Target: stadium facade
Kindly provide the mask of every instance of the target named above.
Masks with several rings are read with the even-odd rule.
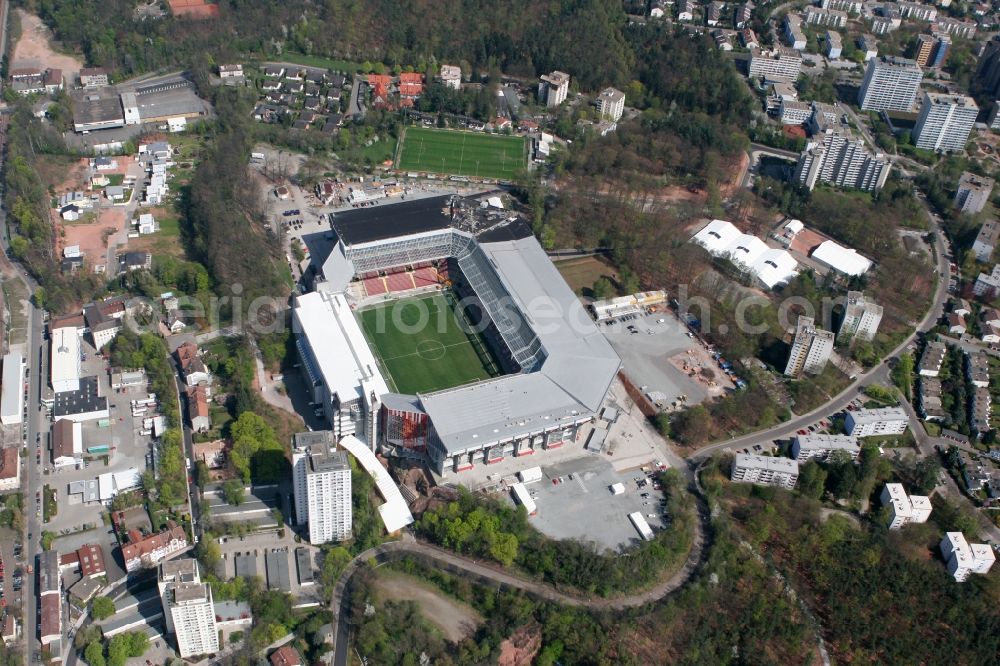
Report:
[[[486,207],[476,200],[445,196],[338,214],[331,223],[337,240],[313,292],[299,297],[292,315],[298,353],[314,395],[337,437],[354,435],[385,454],[423,458],[438,474],[555,448],[576,440],[578,429],[597,414],[620,367],[620,360],[527,227],[516,215]],[[362,285],[405,271],[418,271],[433,265],[450,278],[434,288],[453,288],[505,373],[499,377],[433,392],[408,395],[392,393],[354,314],[355,306],[373,300]]]

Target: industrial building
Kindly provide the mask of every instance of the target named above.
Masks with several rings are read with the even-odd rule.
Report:
[[[4,425],[16,425],[22,423],[24,407],[24,388],[25,364],[23,356],[17,352],[11,352],[3,356],[2,383],[0,387],[0,422]]]

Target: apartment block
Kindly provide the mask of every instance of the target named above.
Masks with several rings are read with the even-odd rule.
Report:
[[[539,95],[539,101],[543,103],[550,108],[556,107],[563,103],[567,97],[570,80],[570,75],[560,71],[554,71],[550,74],[540,76]]]
[[[810,374],[818,374],[823,370],[830,357],[833,350],[834,337],[832,333],[816,327],[812,317],[800,316],[798,320],[795,335],[784,374],[788,376],[795,377],[804,372]]]
[[[969,418],[970,430],[975,437],[979,439],[991,429],[990,421],[992,398],[988,388],[976,387],[969,404]]]
[[[731,478],[732,482],[750,483],[788,488],[794,488],[799,472],[799,465],[797,461],[787,458],[737,454],[733,464]]]
[[[905,410],[899,406],[895,407],[872,409],[861,409],[847,412],[845,427],[845,432],[856,437],[883,436],[902,434],[909,427],[909,419]]]
[[[908,523],[923,523],[927,521],[932,511],[930,499],[926,496],[908,495],[902,485],[898,483],[887,483],[880,496],[882,506],[890,506],[890,517],[888,523],[888,529],[899,529]]]
[[[883,315],[883,307],[874,303],[866,302],[863,292],[849,291],[846,298],[843,317],[838,333],[838,338],[845,339],[851,338],[855,339],[870,340],[874,338],[876,334]]]
[[[996,35],[983,45],[981,54],[978,61],[975,74],[976,81],[985,94],[995,100],[1000,100],[1000,35]],[[1000,127],[997,111],[1000,105],[995,105],[991,121],[997,122]]]
[[[602,117],[615,121],[619,120],[623,114],[624,110],[625,93],[610,86],[601,91],[596,101],[597,111]]]
[[[993,268],[990,274],[980,273],[975,282],[973,288],[973,295],[979,297],[984,297],[991,300],[1000,294],[1000,263]]]
[[[460,89],[461,85],[462,72],[459,66],[443,64],[439,70],[438,77],[445,86],[456,90]]]
[[[959,95],[948,95],[932,93],[925,93],[922,106],[914,131],[915,145],[923,149],[946,152],[959,152],[963,151],[980,109],[971,97]]]
[[[892,165],[883,154],[869,152],[863,140],[854,136],[845,128],[827,126],[814,135],[800,155],[794,174],[795,181],[811,190],[820,182],[865,191],[876,191],[884,187]]]
[[[992,178],[980,176],[967,172],[963,172],[958,182],[954,203],[963,213],[975,214],[983,210],[989,200],[995,183]]]
[[[994,219],[988,219],[981,227],[973,244],[972,249],[977,261],[982,262],[988,262],[991,260],[998,241],[1000,238],[1000,222]]]
[[[206,583],[201,583],[197,562],[192,559],[181,559],[162,563],[158,572],[158,586],[168,633],[174,634],[177,642],[178,656],[185,658],[219,652],[219,639],[211,587]]]
[[[949,574],[953,576],[956,582],[964,582],[972,574],[984,574],[988,573],[996,559],[995,554],[990,546],[986,544],[969,544],[961,532],[947,532],[945,536],[940,543],[940,550],[943,558],[946,562]]]
[[[948,413],[944,410],[941,398],[942,389],[940,380],[932,377],[921,377],[919,384],[919,410],[923,419],[927,421],[944,421]]]
[[[812,459],[824,460],[835,451],[844,451],[849,454],[852,459],[856,459],[861,451],[856,436],[833,434],[808,434],[796,436],[792,442],[792,455],[800,464]]]
[[[842,28],[846,27],[848,16],[846,12],[840,10],[817,8],[819,7],[809,6],[805,8],[804,19],[806,24],[838,28]]]
[[[938,30],[954,37],[958,37],[964,39],[974,39],[977,28],[977,24],[971,21],[960,20],[947,17],[939,17],[936,22]]]
[[[829,59],[837,59],[841,57],[842,53],[842,41],[839,33],[829,30],[825,34],[826,45],[827,44],[826,54]]]
[[[864,58],[864,62],[869,62],[878,56],[877,39],[873,34],[864,34],[857,38],[856,43],[857,47],[862,51]]]
[[[800,53],[794,50],[783,47],[779,47],[771,51],[762,51],[758,48],[751,48],[748,73],[751,78],[761,77],[768,81],[795,81],[800,74],[802,63],[802,58]]]
[[[789,125],[804,125],[812,115],[812,106],[807,102],[803,102],[792,100],[782,100],[780,107],[780,120],[782,124]]]
[[[882,56],[869,61],[858,97],[858,103],[862,110],[890,110],[909,111],[913,107],[923,74],[920,68],[915,61],[898,57]]]
[[[308,524],[310,544],[319,544],[350,539],[352,526],[351,469],[346,452],[333,450],[335,445],[332,431],[297,433],[294,438],[293,471],[296,524],[301,525]]]
[[[801,26],[802,22],[800,18],[793,14],[786,14],[784,21],[784,35],[787,42],[791,48],[800,51],[806,49],[807,40],[806,36]]]
[[[937,17],[937,11],[935,7],[919,3],[901,1],[896,3],[896,7],[902,17],[921,21],[934,22]]]
[[[859,0],[818,0],[817,5],[824,9],[838,10],[850,13],[857,14],[861,14],[863,3]]]
[[[983,351],[979,351],[972,353],[966,351],[965,356],[965,372],[967,380],[976,387],[981,388],[988,388],[990,381],[989,362],[987,354]]]

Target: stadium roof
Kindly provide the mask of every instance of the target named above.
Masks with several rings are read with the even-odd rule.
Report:
[[[303,333],[308,337],[312,360],[316,363],[316,368],[307,368],[307,372],[319,373],[331,393],[337,395],[343,403],[358,398],[363,398],[362,381],[372,383],[372,389],[379,395],[390,392],[377,366],[375,358],[343,294],[324,292],[313,292],[298,297],[294,313]]]
[[[852,276],[857,276],[865,273],[871,268],[872,262],[858,253],[853,249],[846,248],[831,240],[827,240],[819,245],[811,256],[815,260],[827,266],[840,273]]]
[[[569,426],[582,416],[599,408],[620,366],[620,359],[600,332],[536,240],[531,235],[515,240],[480,244],[514,302],[525,316],[545,351],[545,359],[537,372],[508,375],[492,380],[420,396],[421,403],[433,422],[436,434],[449,455],[549,429],[561,422]]]
[[[414,519],[409,509],[408,504],[390,475],[380,462],[374,453],[365,443],[353,436],[346,436],[340,440],[339,444],[356,458],[361,465],[374,479],[378,492],[387,502],[377,508],[388,533],[392,533],[414,522]]]
[[[407,201],[386,206],[381,205],[353,210],[334,214],[331,225],[339,238],[348,246],[423,232],[446,229],[451,226],[451,215],[442,211],[447,207],[451,195],[440,196]]]

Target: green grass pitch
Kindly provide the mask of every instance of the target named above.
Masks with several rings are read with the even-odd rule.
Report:
[[[406,129],[400,141],[396,169],[408,171],[422,171],[435,173],[501,179],[512,179],[526,164],[525,138],[521,137],[494,135],[463,131],[411,127]]]
[[[457,321],[454,306],[442,293],[434,295],[396,301],[357,312],[360,324],[374,351],[390,389],[403,394],[427,393],[497,376],[501,374],[495,361],[480,337],[475,333],[467,335]]]

